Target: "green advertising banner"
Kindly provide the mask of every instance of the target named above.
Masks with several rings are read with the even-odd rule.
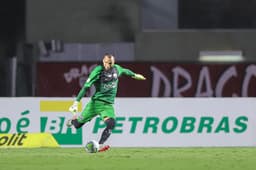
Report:
[[[253,98],[117,98],[115,103],[116,125],[107,143],[112,146],[121,147],[161,147],[212,146],[256,146],[256,100]],[[50,133],[55,139],[61,147],[83,147],[88,140],[99,140],[101,134],[105,127],[104,122],[98,117],[96,117],[79,129],[72,128],[66,126],[67,120],[71,118],[72,114],[68,112],[68,107],[73,103],[73,98],[36,98],[24,97],[20,98],[0,98],[0,105],[4,106],[0,112],[0,134],[37,133]],[[89,100],[89,98],[83,98],[79,107],[79,113],[83,108]],[[6,142],[1,137],[0,144]]]

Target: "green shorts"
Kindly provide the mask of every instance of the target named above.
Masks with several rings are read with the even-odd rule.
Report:
[[[112,104],[109,104],[101,101],[91,100],[89,102],[83,110],[81,114],[78,118],[78,122],[81,123],[85,123],[89,121],[93,118],[98,115],[100,116],[103,121],[105,117],[112,118],[116,119],[115,118],[114,108]]]

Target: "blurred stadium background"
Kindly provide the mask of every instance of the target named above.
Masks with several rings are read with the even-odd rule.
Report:
[[[159,169],[202,170],[209,169],[228,170],[255,170],[256,122],[255,105],[256,87],[256,0],[93,0],[6,0],[0,2],[0,153],[1,169],[75,169],[125,169]],[[67,109],[86,79],[91,69],[100,62],[104,53],[113,53],[118,63],[146,76],[147,80],[139,83],[123,78],[120,82],[116,112],[120,113],[117,118],[118,125],[110,139],[111,148],[109,152],[91,155],[85,153],[82,148],[87,140],[98,138],[99,132],[104,126],[99,119],[94,119],[86,128],[77,130],[65,127],[65,121],[71,117]],[[45,148],[41,141],[49,147],[51,143],[44,138],[45,132],[50,132],[62,148]],[[34,132],[43,134],[40,139]],[[19,147],[19,149],[1,149],[6,148]],[[91,88],[88,95],[94,93]],[[87,98],[81,102],[87,104]],[[32,135],[34,140],[30,140]]]
[[[210,61],[216,64],[235,64],[250,64],[255,63],[256,25],[255,12],[256,2],[252,0],[245,1],[221,0],[123,0],[110,0],[106,1],[100,0],[46,0],[42,1],[26,0],[12,0],[1,2],[0,9],[1,13],[0,18],[1,22],[0,31],[0,96],[50,96],[38,91],[38,78],[41,74],[37,66],[44,62],[50,62],[55,63],[64,62],[93,63],[98,62],[102,55],[107,52],[112,53],[117,57],[118,62],[129,64],[147,63],[190,64],[193,70],[194,64],[209,64],[210,60],[202,61],[199,57],[211,55],[216,58]],[[251,90],[247,96],[256,96],[255,90]],[[58,94],[56,95],[69,97],[73,94]],[[238,69],[238,75],[242,73],[246,69]],[[219,57],[228,56],[227,60],[223,60]],[[144,95],[150,97],[153,93],[148,93]],[[230,67],[225,65],[224,69]],[[228,96],[232,96],[229,92]]]

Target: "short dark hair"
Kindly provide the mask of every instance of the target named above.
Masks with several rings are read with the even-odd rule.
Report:
[[[105,57],[110,57],[108,58],[115,57],[113,55],[109,53],[105,53],[104,56]]]

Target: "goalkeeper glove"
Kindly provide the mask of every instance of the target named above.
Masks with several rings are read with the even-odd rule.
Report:
[[[139,74],[135,74],[132,78],[136,79],[137,80],[146,80],[146,79],[143,75]]]
[[[74,101],[73,105],[69,107],[69,111],[74,115],[76,115],[78,111],[78,106],[79,102],[78,101]]]

